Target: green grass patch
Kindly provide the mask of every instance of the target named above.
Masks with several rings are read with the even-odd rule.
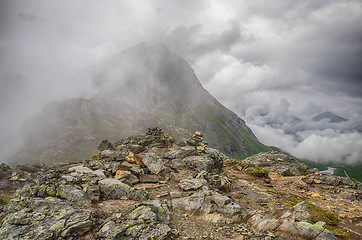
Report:
[[[344,229],[338,228],[331,231],[338,239],[352,240],[352,236],[350,232],[345,231]]]
[[[298,196],[293,194],[289,194],[270,188],[266,189],[282,198],[280,203],[287,206],[292,207],[299,203],[303,201],[306,202],[308,211],[311,217],[310,223],[314,224],[320,221],[325,222],[324,228],[328,229],[330,231],[336,236],[340,239],[351,240],[351,234],[338,226],[340,221],[337,216],[333,213],[329,212],[318,207],[312,203]]]
[[[264,169],[259,167],[255,167],[254,169],[251,169],[247,171],[247,173],[257,177],[268,177],[269,172],[268,171]]]
[[[5,205],[9,203],[12,198],[12,196],[10,195],[1,194],[0,197],[0,205]]]

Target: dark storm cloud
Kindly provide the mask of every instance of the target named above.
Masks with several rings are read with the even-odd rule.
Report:
[[[361,161],[361,154],[356,145],[362,138],[360,133],[345,132],[347,126],[331,125],[324,127],[308,121],[315,115],[327,110],[349,119],[350,126],[362,119],[362,67],[362,30],[360,26],[362,19],[362,2],[358,0],[339,1],[328,0],[290,1],[284,0],[266,1],[262,0],[248,1],[231,0],[227,2],[219,0],[209,1],[169,1],[165,0],[143,1],[94,1],[2,0],[0,4],[0,113],[0,146],[20,134],[20,126],[26,119],[40,111],[47,102],[71,97],[92,95],[94,90],[81,71],[91,65],[95,66],[107,56],[116,54],[129,47],[143,41],[155,43],[164,42],[170,49],[186,59],[192,66],[205,88],[224,104],[246,119],[261,140],[269,144],[277,143],[301,157],[314,153],[307,148],[319,142],[323,150],[334,147],[336,142],[353,152],[350,161]],[[346,151],[336,151],[338,161],[344,157]],[[314,155],[319,160],[323,160],[321,152]],[[11,151],[4,149],[5,155],[9,155]],[[302,122],[297,124],[296,119]]]

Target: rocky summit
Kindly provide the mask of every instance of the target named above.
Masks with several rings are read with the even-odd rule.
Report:
[[[165,239],[325,239],[360,239],[362,235],[361,227],[361,197],[362,187],[360,183],[350,179],[323,174],[311,170],[294,158],[278,152],[261,153],[241,161],[230,159],[217,150],[209,147],[203,139],[204,135],[199,131],[183,142],[179,142],[162,131],[159,127],[151,128],[144,134],[133,136],[114,142],[103,140],[98,147],[99,152],[80,162],[66,163],[53,167],[42,165],[10,167],[2,163],[0,171],[1,189],[0,239]],[[18,189],[12,197],[14,189]]]

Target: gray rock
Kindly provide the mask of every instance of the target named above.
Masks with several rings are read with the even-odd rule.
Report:
[[[92,202],[94,202],[99,201],[100,197],[100,192],[101,194],[99,186],[95,184],[92,184],[84,187],[86,187],[86,194]]]
[[[126,229],[125,229],[122,227],[117,227],[115,223],[116,222],[110,221],[103,225],[103,227],[97,232],[98,237],[109,239],[119,239],[123,234]]]
[[[163,160],[153,153],[146,153],[145,157],[142,160],[143,162],[151,172],[155,174],[159,174],[164,168],[164,164]]]
[[[143,171],[139,165],[136,165],[132,166],[129,170],[131,173],[137,176],[143,172]]]
[[[283,220],[296,221],[298,222],[303,221],[309,221],[310,219],[310,215],[307,209],[307,204],[304,202],[300,202],[294,206],[292,210],[285,213],[279,218]]]
[[[135,175],[131,174],[127,179],[128,182],[132,185],[133,185],[139,182],[139,180]]]
[[[260,231],[273,231],[279,227],[280,223],[279,221],[273,218],[271,218],[267,216],[261,212],[255,211],[257,212],[252,213],[251,216],[248,221],[249,223],[255,230]]]
[[[7,164],[3,163],[1,163],[0,168],[0,179],[6,179],[12,176],[12,169]]]
[[[81,210],[72,206],[66,201],[51,197],[45,198],[36,198],[14,199],[7,209],[6,215],[2,220],[0,224],[0,239],[56,239],[60,237],[67,239],[74,239],[78,238],[94,227],[92,219],[93,212],[88,210]]]
[[[129,198],[135,200],[146,200],[148,197],[148,192],[146,190],[142,189],[132,189],[131,193],[129,194]]]
[[[76,182],[77,180],[77,178],[69,175],[63,175],[60,177],[68,182]]]
[[[145,149],[143,146],[136,144],[133,144],[129,145],[129,147],[130,151],[136,154],[140,153],[141,152]]]
[[[136,164],[133,164],[126,161],[122,162],[119,166],[118,165],[114,172],[118,170],[121,170],[128,171],[136,166]]]
[[[128,178],[130,176],[131,176],[132,173],[129,171],[127,171],[117,170],[115,175],[115,179],[118,180]]]
[[[102,170],[100,169],[94,171],[87,167],[81,166],[76,166],[68,169],[69,175],[77,178],[88,177],[93,178],[91,177],[101,178],[105,178],[105,176]]]
[[[115,157],[115,151],[107,149],[108,150],[104,150],[100,152],[100,154],[102,157],[103,158],[112,158],[112,161]]]
[[[333,233],[326,229],[324,229],[324,231],[318,235],[315,239],[316,240],[337,240],[337,237],[334,236]]]
[[[133,220],[140,219],[144,221],[156,221],[157,219],[157,214],[151,210],[153,209],[149,208],[151,207],[145,206],[144,205],[139,207],[133,211],[128,215],[128,218]]]
[[[210,191],[201,191],[195,193],[189,197],[176,199],[172,199],[172,203],[173,209],[179,211],[183,213],[187,213],[193,215],[205,215],[209,213],[210,213],[212,205],[211,203],[212,197],[212,192]]]
[[[102,140],[102,141],[98,147],[98,150],[103,151],[108,149],[110,150],[114,150],[114,148],[112,144],[112,143],[105,139],[106,140]]]
[[[199,172],[205,171],[211,173],[218,173],[221,171],[223,164],[224,157],[221,153],[214,149],[208,148],[205,150],[206,154],[202,156],[190,156],[183,159],[184,163],[191,168]]]
[[[145,183],[157,183],[159,181],[159,177],[157,175],[149,174],[140,174],[139,177],[140,182]]]
[[[91,200],[86,196],[86,195],[84,191],[73,186],[67,185],[59,185],[57,188],[57,195],[62,198],[72,202],[86,202]]]
[[[132,189],[131,187],[124,183],[118,180],[114,179],[106,178],[108,179],[104,179],[98,182],[98,185],[102,193],[109,197],[119,198],[126,197],[131,193]]]
[[[302,239],[306,239],[333,240],[337,239],[331,232],[325,229],[318,224],[313,224],[306,222],[298,222],[286,221],[280,225],[277,230],[277,231],[282,233],[285,235],[297,237]]]
[[[181,183],[177,184],[184,190],[187,191],[192,190],[196,190],[202,187],[207,185],[207,180],[205,179],[201,179],[194,178],[190,179],[186,179],[179,182]]]
[[[139,238],[141,240],[147,240],[151,239],[160,240],[166,239],[170,232],[171,232],[171,228],[168,225],[164,224],[160,223],[162,224],[158,224],[152,227],[149,227],[142,231],[142,232]]]
[[[263,168],[271,172],[276,172],[279,174],[284,176],[299,175],[306,172],[308,168],[305,164],[300,162],[299,160],[285,154],[278,152],[260,153],[247,158],[242,162],[245,164],[253,164],[254,166]]]

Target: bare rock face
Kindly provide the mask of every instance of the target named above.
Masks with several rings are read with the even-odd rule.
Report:
[[[158,157],[158,156],[153,153],[146,153],[145,158],[144,156],[143,160],[142,160],[149,170],[154,174],[159,174],[164,168],[164,164],[163,160]]]
[[[0,179],[1,179],[5,178],[3,179],[9,178],[12,174],[12,169],[7,164],[3,163],[0,166]]]
[[[209,146],[231,156],[246,155],[271,150],[258,140],[242,119],[221,104],[205,89],[197,78],[192,68],[185,60],[168,50],[166,46],[142,43],[113,56],[88,71],[80,78],[90,80],[97,85],[99,92],[96,96],[87,99],[77,98],[49,104],[36,116],[24,125],[24,147],[10,159],[16,162],[31,162],[40,161],[46,163],[62,162],[66,159],[72,162],[88,157],[88,153],[92,151],[98,147],[97,143],[106,138],[99,146],[99,150],[115,150],[117,146],[113,146],[108,143],[128,136],[143,133],[145,129],[157,124],[175,138],[175,142],[181,142],[196,130],[201,131]],[[150,129],[148,136],[159,136],[159,131],[156,127]],[[136,154],[143,150],[134,144],[132,151]],[[203,149],[205,142],[198,147]],[[197,134],[195,139],[201,136]]]
[[[18,190],[9,203],[0,209],[0,239],[158,239],[181,239],[185,238],[204,239],[213,236],[214,239],[327,239],[336,239],[334,235],[325,228],[322,222],[310,223],[311,215],[305,201],[288,208],[281,198],[287,193],[274,196],[270,193],[278,194],[277,185],[274,190],[264,186],[259,188],[260,179],[247,177],[239,180],[243,173],[239,170],[240,164],[229,159],[217,150],[207,147],[199,148],[192,143],[179,146],[158,127],[149,129],[147,133],[127,138],[114,143],[108,142],[104,146],[114,146],[113,150],[101,147],[98,153],[81,162],[61,165],[44,170],[34,181]],[[129,153],[135,151],[142,160],[145,166],[127,160]],[[273,184],[275,180],[264,178],[263,183]],[[290,163],[288,169],[297,169],[298,164]],[[191,137],[199,140],[203,137],[199,134]],[[3,165],[4,173],[10,170]],[[24,176],[29,173],[21,172]],[[303,182],[306,189],[308,184]]]
[[[252,164],[257,167],[261,167],[271,172],[276,172],[281,175],[286,176],[300,175],[307,172],[308,167],[295,158],[278,152],[268,152],[266,153],[260,153],[252,156],[248,158],[243,161],[244,164]]]

